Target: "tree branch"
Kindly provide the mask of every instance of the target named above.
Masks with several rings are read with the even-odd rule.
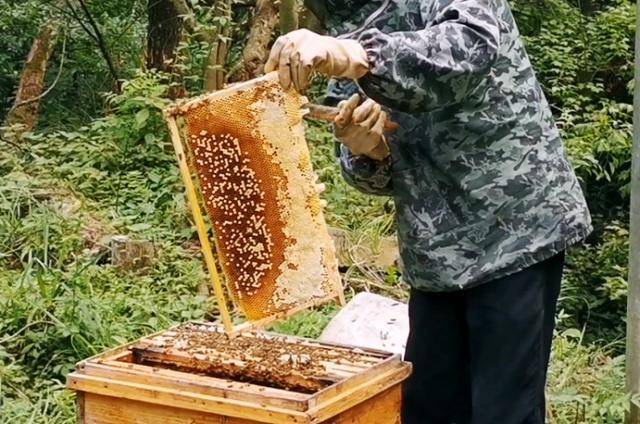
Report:
[[[284,34],[296,30],[298,27],[298,7],[297,0],[280,0],[280,5],[279,9],[280,17],[280,25],[281,33]]]
[[[89,27],[87,27],[82,17],[78,14],[76,10],[70,2],[69,0],[65,0],[66,5],[69,10],[68,14],[69,13],[73,18],[82,28],[89,37],[97,43],[99,43],[99,41],[95,34],[91,30]]]
[[[84,0],[77,0],[95,34],[95,38],[104,58],[107,63],[110,72],[115,82],[119,81],[119,76],[116,68],[111,57],[108,46],[101,32],[97,23],[91,14],[86,5]]]

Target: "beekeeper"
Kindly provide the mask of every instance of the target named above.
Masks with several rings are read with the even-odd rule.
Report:
[[[304,30],[293,31],[275,41],[265,71],[278,70],[282,86],[305,90],[314,71],[332,76],[326,103],[340,106],[341,112],[333,127],[340,146],[340,162],[346,181],[368,194],[394,196],[404,278],[412,287],[409,309],[411,329],[405,357],[413,363],[414,371],[404,388],[403,419],[405,424],[544,424],[545,411],[544,388],[566,247],[583,240],[591,231],[590,216],[580,186],[568,161],[547,102],[533,70],[506,0],[309,0],[308,7],[326,23],[331,37]],[[383,130],[387,117],[400,125],[396,132],[385,134]]]

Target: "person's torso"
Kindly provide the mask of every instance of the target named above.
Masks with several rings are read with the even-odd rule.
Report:
[[[542,257],[551,246],[589,231],[590,223],[582,192],[568,162],[548,104],[530,63],[511,12],[505,0],[491,0],[500,26],[500,48],[491,70],[481,83],[468,90],[464,100],[422,113],[410,114],[388,109],[391,119],[399,123],[399,130],[388,136],[392,154],[392,182],[396,206],[398,230],[411,284],[437,290],[446,290],[474,285],[502,269],[524,266],[533,257]],[[378,0],[368,2],[356,11],[350,10],[347,18],[337,13],[331,31],[333,35],[357,38],[358,32],[375,27],[385,33],[423,30],[431,24],[425,20],[435,4],[421,0]]]

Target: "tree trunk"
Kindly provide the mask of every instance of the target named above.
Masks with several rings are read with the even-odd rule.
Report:
[[[325,32],[325,29],[320,18],[315,14],[307,7],[303,7],[299,14],[299,28],[305,28],[316,33],[321,33]]]
[[[147,68],[167,72],[172,72],[176,56],[176,50],[182,38],[182,31],[185,26],[193,25],[190,19],[190,9],[184,0],[148,0],[148,21],[147,46]]]
[[[295,30],[298,28],[298,4],[297,0],[280,0],[280,28],[282,35]]]
[[[204,75],[204,87],[205,91],[214,91],[223,88],[226,81],[226,76],[225,67],[229,45],[228,40],[231,29],[231,0],[218,0],[214,6],[216,17],[225,17],[224,22],[219,25],[208,38],[210,49],[209,55],[207,59]]]
[[[278,21],[278,9],[274,1],[270,0],[257,0],[255,12],[250,25],[250,29],[246,44],[243,53],[243,65],[238,80],[246,80],[255,78],[263,74],[263,69],[269,53],[268,46],[271,40],[274,29]]]
[[[32,45],[22,72],[13,107],[9,112],[4,122],[4,126],[20,125],[19,134],[32,131],[35,127],[38,121],[40,106],[40,97],[44,90],[44,82],[50,58],[55,46],[55,40],[59,25],[59,21],[48,21],[41,28]]]

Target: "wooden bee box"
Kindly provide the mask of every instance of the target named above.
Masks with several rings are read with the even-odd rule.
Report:
[[[79,363],[75,372],[69,375],[68,386],[78,393],[78,423],[221,423],[233,424],[258,423],[345,423],[389,424],[400,423],[401,383],[410,373],[410,364],[403,362],[398,355],[353,347],[323,344],[310,340],[272,334],[261,331],[250,331],[229,338],[220,325],[208,323],[189,323],[145,338]]]

